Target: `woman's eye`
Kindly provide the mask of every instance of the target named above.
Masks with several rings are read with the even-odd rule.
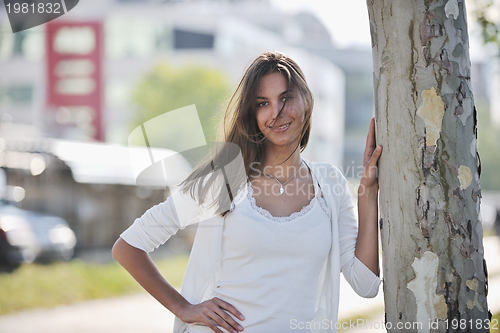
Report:
[[[258,103],[258,107],[263,107],[267,105],[267,102],[265,101]]]

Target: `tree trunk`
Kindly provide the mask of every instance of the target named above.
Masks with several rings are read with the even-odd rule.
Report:
[[[476,149],[476,115],[470,84],[470,67],[468,35],[464,2],[459,0],[417,0],[413,1],[381,0],[368,0],[373,53],[374,73],[375,112],[377,128],[377,142],[383,145],[383,153],[379,163],[380,200],[381,214],[380,224],[383,254],[383,268],[386,326],[389,332],[488,332],[487,275],[483,256],[482,227],[479,218],[480,193],[478,160]]]

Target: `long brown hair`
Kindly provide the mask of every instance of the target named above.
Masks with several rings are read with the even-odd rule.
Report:
[[[216,212],[224,216],[229,210],[237,190],[251,177],[256,175],[260,169],[265,153],[267,139],[259,129],[256,118],[257,105],[256,101],[261,78],[266,75],[277,72],[283,74],[288,83],[287,94],[292,88],[296,89],[301,99],[304,112],[304,121],[299,135],[300,139],[289,159],[297,148],[302,152],[307,146],[311,128],[311,117],[314,101],[302,71],[296,62],[288,56],[280,52],[273,51],[263,53],[257,57],[247,69],[229,103],[219,127],[217,148],[212,156],[208,155],[180,185],[185,193],[190,192],[191,196],[200,204],[204,203],[208,193],[214,196],[209,206],[218,205]],[[232,170],[227,170],[227,165],[237,157],[240,152],[243,160],[243,166],[233,165]],[[223,179],[219,182],[214,182],[221,175],[213,171],[222,170]],[[286,100],[280,112],[281,114],[286,104]],[[251,167],[256,164],[258,168]],[[237,146],[237,151],[233,148]],[[206,178],[211,173],[210,177]]]

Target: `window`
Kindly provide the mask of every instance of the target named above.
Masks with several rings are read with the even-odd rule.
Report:
[[[7,86],[0,87],[0,102],[15,103],[19,104],[26,103],[31,103],[33,96],[33,87],[30,85],[23,85],[21,86],[15,86],[5,87]]]
[[[213,34],[195,32],[178,29],[174,29],[174,49],[193,49],[197,48],[208,49],[214,49],[214,40],[215,38]]]

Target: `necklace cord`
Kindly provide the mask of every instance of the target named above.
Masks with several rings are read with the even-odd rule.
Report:
[[[263,169],[264,174],[265,174],[270,177],[274,178],[280,185],[280,196],[284,191],[283,186],[289,181],[293,178],[294,178],[296,174],[297,174],[300,169],[301,166],[303,162],[303,160],[301,160],[301,163],[299,167],[298,167],[296,172],[289,178],[283,183],[282,183],[274,176],[269,174],[265,171]]]

